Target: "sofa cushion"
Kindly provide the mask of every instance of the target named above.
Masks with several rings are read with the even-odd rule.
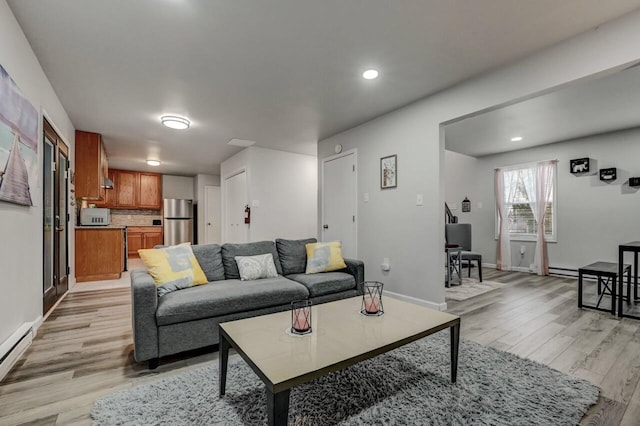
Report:
[[[239,270],[240,276],[242,281],[246,281],[267,278],[274,278],[278,276],[273,259],[272,253],[266,253],[266,254],[251,256],[236,256],[235,259]]]
[[[275,240],[280,262],[282,267],[283,275],[304,273],[306,268],[307,256],[305,245],[311,243],[317,242],[316,238],[308,238],[310,239],[295,240],[277,239]]]
[[[171,324],[225,315],[238,312],[250,311],[272,306],[289,304],[293,300],[308,299],[309,291],[303,285],[280,276],[276,278],[270,278],[252,281],[228,280],[198,286],[167,294],[158,300],[158,307],[156,313],[157,324],[161,326]]]
[[[223,262],[222,261],[221,247],[217,244],[206,244],[202,245],[193,245],[192,250],[197,260],[205,274],[208,282],[223,280],[225,279]]]
[[[325,272],[327,273],[307,274],[294,274],[288,275],[285,277],[300,283],[306,287],[310,293],[310,297],[314,297],[354,289],[356,288],[355,278],[350,274],[342,272]]]
[[[235,260],[235,256],[250,256],[269,253],[273,254],[273,258],[278,274],[282,275],[282,270],[274,241],[260,241],[262,242],[242,243],[226,243],[222,245],[222,257],[226,279],[240,279],[239,271]]]
[[[157,287],[158,296],[162,296],[174,291],[190,287],[195,285],[206,284],[207,280],[205,275],[193,253],[190,243],[184,243],[179,245],[156,249],[144,249],[138,250],[140,257],[143,261],[149,273],[152,277]]]
[[[305,273],[309,274],[334,271],[346,268],[346,265],[342,256],[341,241],[334,241],[332,242],[314,243],[306,244],[307,262]]]

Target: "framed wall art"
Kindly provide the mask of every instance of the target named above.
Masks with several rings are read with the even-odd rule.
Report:
[[[4,68],[0,64],[0,200],[20,205],[33,206],[33,192],[37,186],[38,176],[38,126],[39,114],[37,110],[23,94]]]
[[[381,189],[386,189],[393,188],[397,187],[397,155],[391,155],[386,157],[382,157],[380,161],[380,167]]]
[[[590,170],[590,158],[581,158],[579,159],[574,159],[570,160],[570,173],[575,174],[587,174]]]

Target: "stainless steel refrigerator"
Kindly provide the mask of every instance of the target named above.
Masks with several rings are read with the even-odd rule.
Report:
[[[186,242],[193,242],[193,201],[184,199],[164,199],[163,215],[164,217],[164,245],[174,245]]]

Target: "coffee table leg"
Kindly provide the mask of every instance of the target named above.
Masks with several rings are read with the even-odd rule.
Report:
[[[221,397],[225,394],[226,386],[226,382],[229,347],[231,346],[220,329],[219,336],[219,396]]]
[[[455,383],[457,379],[458,356],[459,348],[460,324],[459,322],[450,328],[451,342],[451,382]]]
[[[290,388],[275,394],[268,389],[266,390],[267,400],[268,422],[269,426],[276,426],[287,425],[288,419]]]

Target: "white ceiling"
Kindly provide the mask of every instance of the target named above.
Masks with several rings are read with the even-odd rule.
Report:
[[[468,155],[477,157],[552,143],[631,128],[640,127],[640,67],[636,67],[595,79],[579,82],[557,91],[485,113],[450,124],[445,127],[446,149]],[[523,137],[522,141],[512,142],[511,138],[517,136]]]
[[[267,0],[7,0],[76,128],[103,134],[111,167],[145,170],[147,157],[164,162],[156,171],[173,174],[219,173],[219,163],[242,149],[225,145],[232,138],[255,140],[258,146],[315,155],[317,141],[455,84],[467,78],[529,54],[640,7],[640,0],[547,0],[525,1],[501,0]],[[159,116],[166,113],[184,114],[193,120],[193,128],[183,133],[160,126]],[[378,80],[364,81],[360,73],[371,66],[381,70]]]

